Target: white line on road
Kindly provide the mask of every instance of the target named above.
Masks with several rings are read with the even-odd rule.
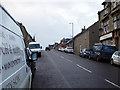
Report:
[[[60,56],[61,58],[66,60],[70,62],[73,62],[71,60],[67,59],[62,56]]]
[[[105,80],[105,81],[115,86],[116,87],[120,88],[120,86],[119,86],[116,84],[106,79]]]
[[[72,62],[71,60],[67,59],[66,58],[67,61]]]
[[[60,57],[64,59],[63,55],[62,57],[61,55]]]
[[[91,73],[93,72],[83,67],[78,64],[76,64],[77,66],[81,68],[90,73]]]

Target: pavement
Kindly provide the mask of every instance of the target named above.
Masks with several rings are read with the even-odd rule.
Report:
[[[37,68],[34,79],[33,78],[32,88],[120,88],[120,68],[117,66],[113,66],[108,63],[104,62],[99,62],[92,60],[88,60],[90,59],[80,57],[77,55],[62,52],[58,51],[52,50],[50,51],[42,51],[42,57],[38,59],[37,64]]]

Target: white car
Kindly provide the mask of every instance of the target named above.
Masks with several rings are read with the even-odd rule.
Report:
[[[62,47],[61,47],[57,50],[61,51],[62,49]]]
[[[25,45],[22,33],[18,24],[6,10],[0,5],[0,17],[2,17],[2,22],[0,19],[0,90],[2,90],[8,88],[30,88],[31,86],[32,75],[30,67],[27,65],[26,58],[25,49]]]
[[[117,51],[113,53],[111,60],[111,64],[115,64],[120,65],[120,51]]]
[[[31,52],[36,52],[39,58],[40,56],[41,58],[41,48],[39,42],[30,42],[29,44],[29,48]]]
[[[72,53],[73,53],[73,48],[71,47],[66,47],[65,50],[65,52]]]
[[[62,52],[66,51],[65,50],[65,47],[60,47],[58,50]]]

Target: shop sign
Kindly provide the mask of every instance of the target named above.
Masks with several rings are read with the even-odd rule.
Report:
[[[103,36],[100,37],[100,40],[104,40],[112,37],[112,33],[108,33],[110,34],[107,34]]]

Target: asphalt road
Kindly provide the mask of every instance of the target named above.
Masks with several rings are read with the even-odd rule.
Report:
[[[91,60],[84,58],[82,58],[76,55],[72,54],[70,54],[53,50],[49,51],[42,51],[42,56],[37,62],[37,68],[34,79],[33,78],[33,83],[32,87],[35,88],[120,88],[120,68],[116,66],[113,66],[108,63],[104,62],[99,62]]]

